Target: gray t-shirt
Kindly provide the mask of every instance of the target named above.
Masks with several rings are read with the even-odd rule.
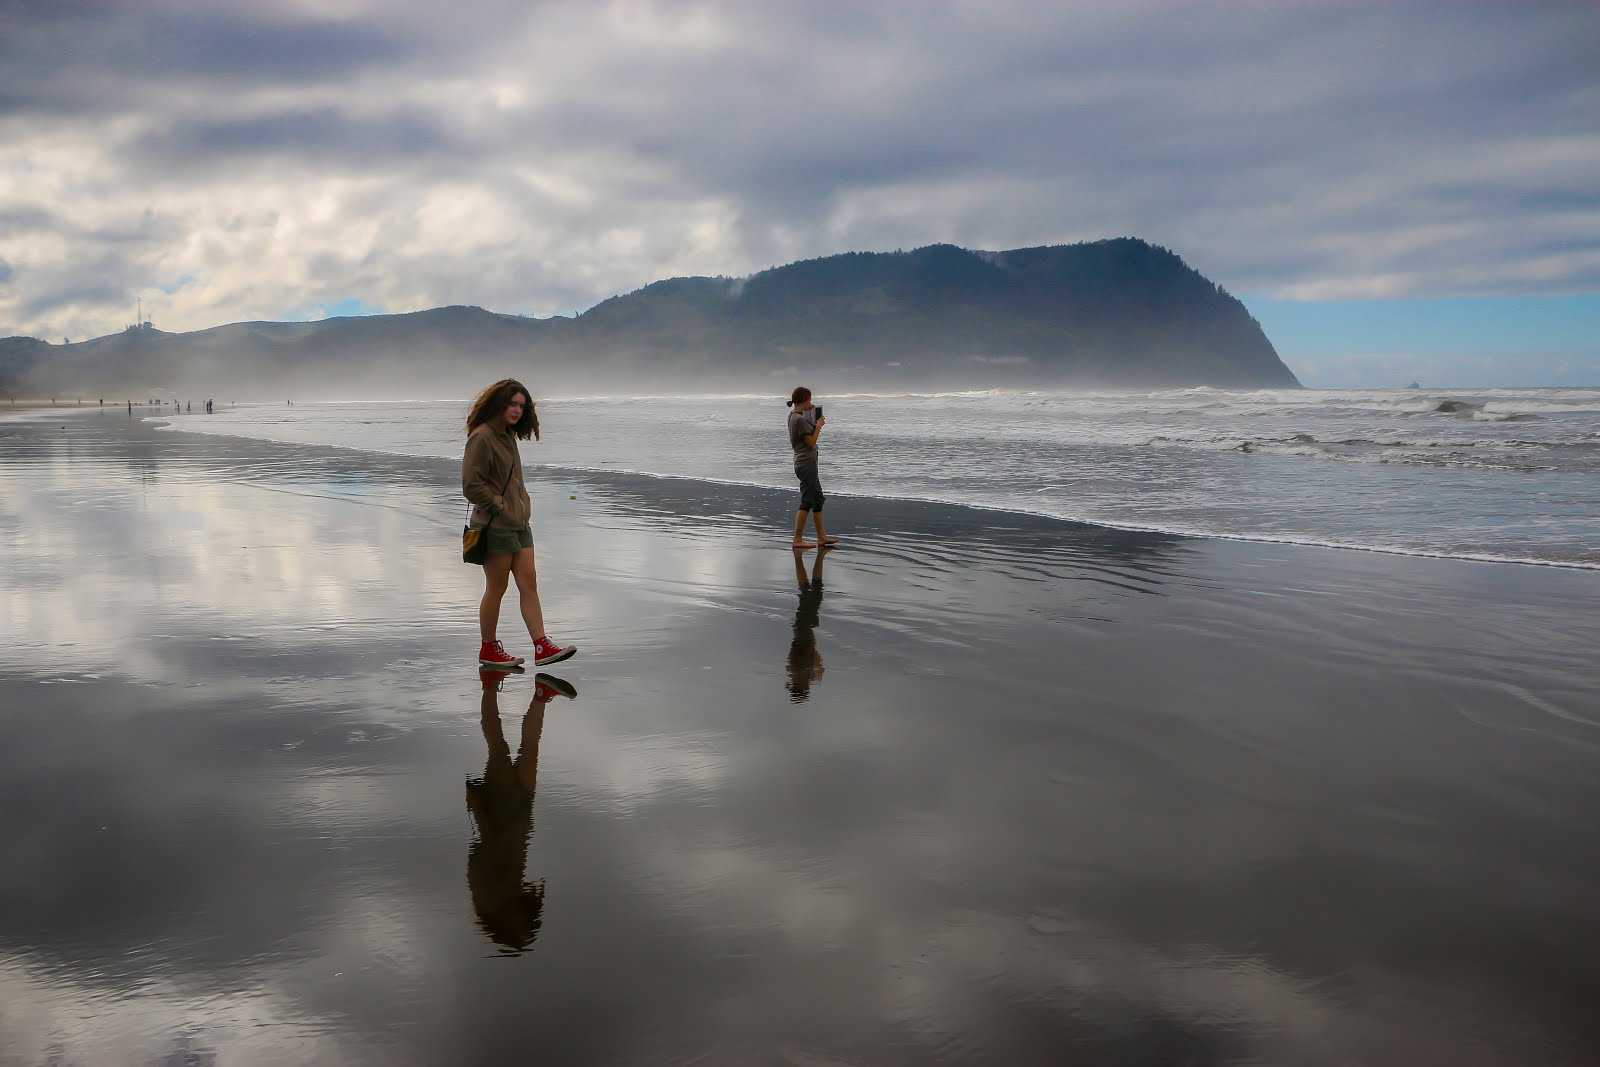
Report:
[[[788,430],[790,442],[794,452],[794,464],[796,468],[808,463],[815,463],[818,458],[818,449],[807,445],[804,439],[815,430],[815,420],[811,411],[803,412],[792,409],[788,415]]]

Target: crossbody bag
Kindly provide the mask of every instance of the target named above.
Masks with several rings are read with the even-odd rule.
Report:
[[[499,509],[490,512],[484,527],[480,529],[473,529],[470,523],[471,510],[476,506],[469,503],[469,510],[462,536],[462,558],[464,563],[482,566],[486,562],[487,556],[489,528]],[[501,493],[502,498],[509,485],[509,481],[515,471],[514,465],[507,477]]]

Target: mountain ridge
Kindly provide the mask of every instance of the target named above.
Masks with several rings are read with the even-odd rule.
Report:
[[[523,376],[536,391],[625,383],[633,389],[706,385],[770,388],[798,375],[838,388],[982,386],[1295,387],[1299,385],[1245,306],[1171,252],[1134,237],[988,252],[939,243],[904,252],[849,252],[779,265],[741,278],[696,276],[661,279],[600,301],[575,317],[527,318],[460,304],[398,314],[331,318],[313,322],[249,321],[178,334],[142,326],[75,344],[53,345],[30,338],[0,338],[0,388],[92,393],[281,394],[312,388],[388,397],[398,385],[459,390],[462,377]]]

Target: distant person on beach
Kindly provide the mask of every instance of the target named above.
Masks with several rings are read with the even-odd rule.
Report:
[[[787,422],[789,439],[794,453],[794,469],[800,484],[800,500],[794,527],[793,548],[798,551],[820,545],[838,544],[838,539],[826,534],[822,515],[825,499],[818,472],[818,439],[825,423],[821,407],[813,403],[811,390],[802,386],[795,388],[787,404],[791,409]],[[814,525],[817,543],[804,540],[804,530],[808,514]]]
[[[486,531],[488,556],[483,566],[486,586],[479,608],[481,638],[480,665],[501,668],[516,666],[525,661],[506,652],[496,635],[501,602],[510,578],[516,579],[522,616],[534,645],[534,662],[541,666],[565,660],[576,653],[576,646],[561,647],[547,636],[538,592],[533,537],[530,529],[531,501],[525,486],[517,440],[539,439],[539,422],[527,388],[512,378],[489,385],[472,404],[466,421],[467,439],[462,466],[462,491],[473,507],[469,523],[473,529]]]

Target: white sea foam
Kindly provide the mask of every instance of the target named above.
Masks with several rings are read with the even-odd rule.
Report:
[[[1395,391],[1225,390],[1197,388],[1148,392],[965,391],[825,396],[824,481],[831,495],[906,498],[1148,530],[1409,553],[1597,567],[1600,555],[1600,390]],[[685,395],[672,397],[575,397],[540,400],[543,442],[523,446],[527,463],[577,471],[620,472],[774,488],[792,487],[782,397]],[[176,429],[229,433],[290,443],[335,445],[413,456],[459,457],[465,401],[386,405],[340,404],[229,408],[214,416],[166,417]]]

